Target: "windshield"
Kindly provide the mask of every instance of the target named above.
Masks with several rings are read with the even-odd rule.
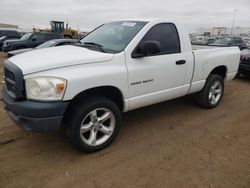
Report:
[[[36,47],[36,49],[40,49],[54,46],[54,44],[57,42],[53,41],[48,41]]]
[[[226,45],[230,44],[231,42],[232,44],[232,39],[230,38],[222,38],[224,39],[220,39],[214,42],[213,44]]]
[[[21,37],[20,40],[28,40],[33,33],[27,33]]]
[[[133,38],[147,23],[148,22],[130,21],[126,21],[122,22],[121,21],[117,22],[113,22],[105,24],[96,29],[85,37],[80,41],[82,45],[87,44],[88,44],[88,46],[92,45],[98,47],[96,48],[92,48],[90,49],[96,50],[100,50],[100,48],[102,48],[104,53],[105,52],[114,53],[118,53],[124,50],[125,48]]]

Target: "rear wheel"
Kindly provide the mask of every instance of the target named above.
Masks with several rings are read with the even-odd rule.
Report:
[[[204,87],[201,92],[197,93],[197,102],[203,107],[208,109],[216,107],[220,102],[223,96],[224,92],[224,81],[222,77],[218,75],[211,74],[207,79],[206,83]]]
[[[76,147],[82,151],[87,152],[93,152],[101,150],[108,146],[113,141],[120,129],[121,123],[121,114],[119,109],[115,103],[108,99],[101,97],[97,97],[81,102],[79,105],[74,107],[73,111],[70,112],[70,117],[68,122],[70,133],[70,138],[73,143]]]

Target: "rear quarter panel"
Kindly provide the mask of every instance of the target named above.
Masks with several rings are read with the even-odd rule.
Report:
[[[235,76],[237,72],[239,66],[240,56],[240,51],[238,47],[222,47],[218,48],[194,50],[193,53],[195,61],[195,65],[192,82],[191,85],[190,93],[196,92],[202,89],[205,83],[207,78],[212,71],[217,67],[221,66],[225,66],[226,68],[226,76],[225,80],[232,80]]]

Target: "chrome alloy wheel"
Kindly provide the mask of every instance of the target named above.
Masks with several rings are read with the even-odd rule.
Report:
[[[213,105],[217,104],[220,99],[222,95],[223,87],[220,81],[215,81],[212,85],[209,91],[209,94],[208,99],[209,97],[209,102]]]
[[[81,123],[80,130],[80,135],[81,139],[86,145],[93,146],[98,146],[104,143],[111,137],[113,132],[115,128],[115,117],[113,113],[113,112],[106,108],[98,108],[91,111],[91,112],[86,115]]]

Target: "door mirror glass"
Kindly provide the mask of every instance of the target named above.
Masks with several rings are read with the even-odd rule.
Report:
[[[157,41],[146,41],[140,46],[142,54],[146,56],[149,55],[153,55],[159,53],[160,53],[160,43]]]
[[[32,42],[34,42],[38,40],[36,38],[32,38]]]

